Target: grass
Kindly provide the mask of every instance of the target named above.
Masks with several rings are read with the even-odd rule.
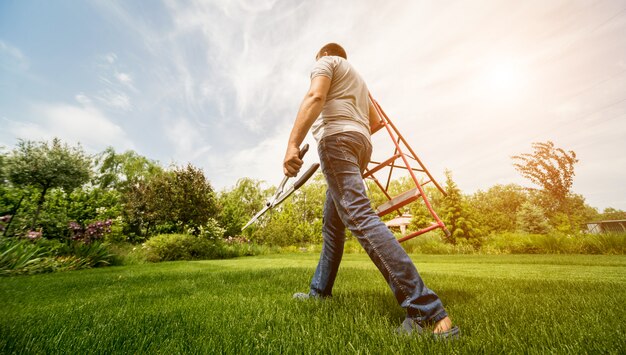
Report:
[[[334,296],[331,300],[299,302],[291,299],[292,293],[306,290],[318,257],[312,253],[296,253],[225,260],[180,262],[136,265],[0,279],[0,353],[329,353],[605,353],[626,353],[626,256],[552,255],[412,255],[427,284],[439,294],[456,324],[462,328],[462,339],[451,343],[438,343],[426,338],[398,336],[393,332],[404,316],[377,270],[365,255],[353,254],[345,256],[336,285]]]

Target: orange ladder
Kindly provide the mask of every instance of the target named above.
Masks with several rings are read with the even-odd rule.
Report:
[[[439,185],[389,118],[378,103],[370,94],[370,99],[378,113],[381,120],[375,127],[371,127],[371,133],[372,135],[382,129],[386,130],[394,144],[395,148],[392,156],[382,162],[370,161],[368,166],[363,173],[363,178],[367,178],[373,180],[383,193],[387,197],[388,201],[377,208],[376,213],[381,217],[389,213],[396,211],[405,206],[421,198],[434,221],[430,226],[403,236],[398,241],[403,242],[432,230],[441,228],[448,237],[450,234],[443,221],[439,218],[425,194],[422,186],[432,182],[440,192],[446,195],[445,190]],[[389,194],[389,186],[394,168],[407,170],[415,187],[394,197]],[[381,172],[388,172],[386,185],[384,187],[374,174]],[[417,163],[418,167],[410,167],[409,158],[413,160]],[[423,183],[418,180],[417,173],[427,178]]]

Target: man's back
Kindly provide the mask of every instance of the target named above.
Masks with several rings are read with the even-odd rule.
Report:
[[[316,63],[311,73],[311,79],[317,76],[325,76],[331,79],[331,83],[321,115],[312,126],[313,135],[317,141],[324,137],[342,132],[353,131],[359,132],[369,139],[369,102],[367,85],[355,69],[344,59],[338,56],[323,56]]]

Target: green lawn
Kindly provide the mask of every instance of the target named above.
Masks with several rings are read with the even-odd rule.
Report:
[[[450,343],[435,342],[429,339],[394,335],[394,331],[404,316],[377,270],[364,254],[350,254],[345,256],[336,285],[334,298],[329,300],[300,302],[291,299],[292,293],[306,290],[317,259],[315,254],[289,254],[215,261],[178,262],[107,268],[22,277],[0,278],[0,353],[329,353],[499,353],[626,353],[626,256],[544,255],[484,256],[412,256],[427,284],[441,296],[454,322],[462,328],[462,339]]]

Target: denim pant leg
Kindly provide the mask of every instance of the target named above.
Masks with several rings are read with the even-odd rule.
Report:
[[[333,200],[329,190],[327,189],[324,207],[324,214],[322,231],[323,237],[323,245],[319,261],[310,286],[310,294],[315,296],[326,297],[332,296],[332,290],[339,266],[343,255],[345,239],[345,227],[338,214]]]
[[[323,138],[319,143],[318,150],[322,169],[328,185],[328,190],[335,204],[336,211],[343,223],[358,240],[387,282],[401,307],[405,308],[408,316],[420,322],[435,322],[447,316],[439,297],[431,290],[425,286],[422,279],[412,261],[394,236],[373,210],[366,192],[361,173],[369,161],[371,153],[371,145],[365,136],[355,132],[346,132]]]

